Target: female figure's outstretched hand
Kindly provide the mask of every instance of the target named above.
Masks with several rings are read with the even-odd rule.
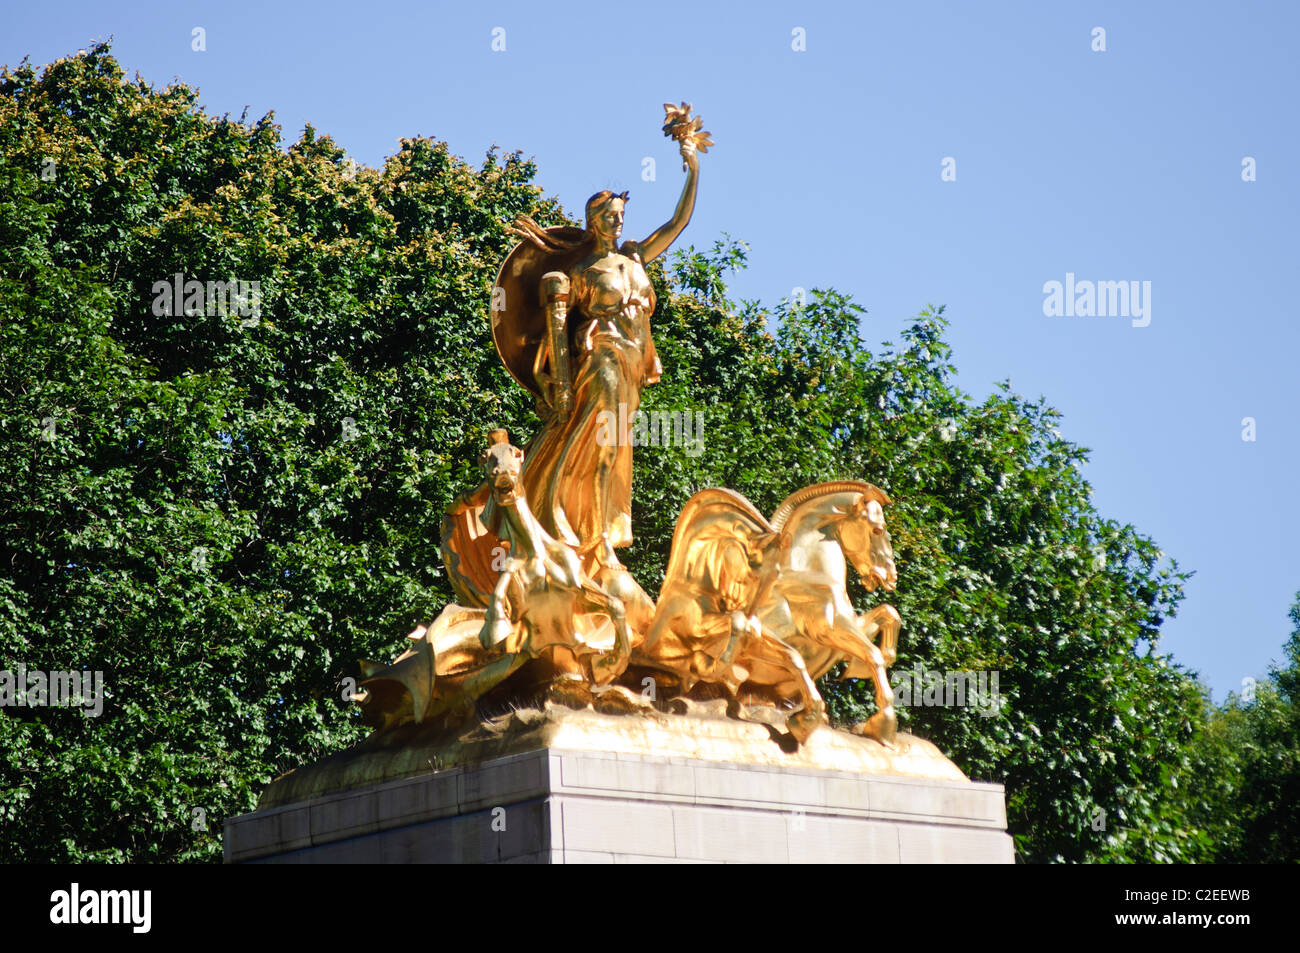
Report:
[[[698,162],[697,147],[693,138],[687,137],[680,142],[680,152],[683,159],[683,171],[693,171],[698,172]]]
[[[701,131],[702,120],[690,116],[690,104],[683,103],[680,108],[665,103],[666,117],[664,133],[678,141],[684,169],[687,175],[682,194],[672,218],[638,245],[643,263],[648,263],[664,253],[689,222],[695,203],[698,175],[698,152],[706,152],[712,144],[708,132]]]

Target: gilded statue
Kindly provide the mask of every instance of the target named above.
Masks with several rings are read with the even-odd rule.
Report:
[[[484,481],[447,509],[440,552],[459,602],[411,634],[412,647],[388,666],[367,662],[360,702],[376,728],[463,717],[483,699],[516,700],[540,691],[571,700],[616,699],[625,711],[649,706],[642,685],[662,686],[661,697],[722,694],[738,718],[757,706],[783,714],[788,735],[801,744],[827,719],[815,681],[838,663],[847,663],[843,677],[871,679],[878,711],[853,730],[890,745],[897,728],[886,667],[894,661],[900,618],[890,605],[858,615],[846,594],[850,564],[868,589],[894,589],[896,572],[883,510],[890,498],[871,483],[845,479],[798,489],[767,519],[742,496],[726,489],[707,489],[691,497],[677,520],[665,581],[656,606],[618,559],[615,550],[632,544],[632,441],[617,429],[636,414],[643,390],[663,373],[650,328],[657,297],[644,267],[667,250],[690,221],[697,196],[699,157],[713,144],[688,104],[665,105],[664,133],[677,142],[686,178],[674,215],[642,241],[622,241],[627,192],[600,191],[586,202],[586,228],[544,227],[523,215],[510,228],[521,240],[505,259],[493,290],[491,323],[498,354],[513,378],[536,397],[542,427],[522,452],[497,430],[481,459]]]

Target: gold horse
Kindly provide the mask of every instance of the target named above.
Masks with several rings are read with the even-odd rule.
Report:
[[[391,664],[363,663],[364,691],[356,696],[368,721],[381,728],[462,713],[529,662],[538,659],[549,679],[604,688],[628,666],[632,641],[623,597],[588,576],[574,548],[547,534],[529,508],[521,478],[522,452],[509,443],[505,431],[492,431],[491,444],[479,459],[486,481],[472,497],[476,508],[467,515],[464,500],[452,506],[450,519],[473,519],[499,543],[491,568],[497,573],[495,586],[483,593],[463,581],[456,589],[471,605],[448,605],[430,626],[420,626],[408,636],[414,644]],[[456,555],[444,546],[444,558],[450,568]]]
[[[683,509],[676,526],[668,569],[650,630],[635,660],[676,674],[686,692],[698,681],[721,683],[742,703],[798,704],[786,723],[793,737],[802,742],[826,719],[825,706],[814,681],[840,661],[849,662],[844,677],[869,678],[874,682],[877,713],[853,730],[890,744],[895,736],[897,721],[886,669],[895,657],[900,617],[891,606],[881,606],[859,617],[847,596],[847,562],[851,561],[868,590],[895,588],[897,576],[882,507],[890,500],[878,487],[859,481],[835,481],[808,486],[786,498],[769,521],[741,495],[721,488],[696,493]]]

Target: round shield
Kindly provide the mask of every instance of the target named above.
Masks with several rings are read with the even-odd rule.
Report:
[[[498,273],[492,294],[491,321],[494,342],[501,360],[511,375],[530,392],[541,397],[541,390],[534,374],[534,360],[547,332],[546,310],[541,296],[540,281],[546,272],[559,271],[568,274],[576,263],[591,252],[591,243],[583,242],[572,249],[558,252],[545,250],[526,240],[519,243],[507,256]],[[545,229],[548,235],[565,242],[577,242],[587,233],[582,229],[570,226],[558,226]],[[574,320],[569,320],[567,329],[570,339],[570,353],[574,353]],[[570,313],[575,309],[570,301]]]

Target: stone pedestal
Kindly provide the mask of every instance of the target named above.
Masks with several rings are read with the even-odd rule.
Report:
[[[528,863],[627,862],[890,863],[1013,862],[1002,785],[967,781],[927,743],[901,735],[899,748],[914,766],[934,757],[951,767],[948,777],[873,772],[810,767],[806,750],[790,764],[729,761],[624,750],[591,750],[592,731],[584,729],[582,747],[565,747],[562,732],[537,748],[265,807],[225,823],[226,862],[319,863]],[[873,745],[877,743],[827,730],[822,745]]]

